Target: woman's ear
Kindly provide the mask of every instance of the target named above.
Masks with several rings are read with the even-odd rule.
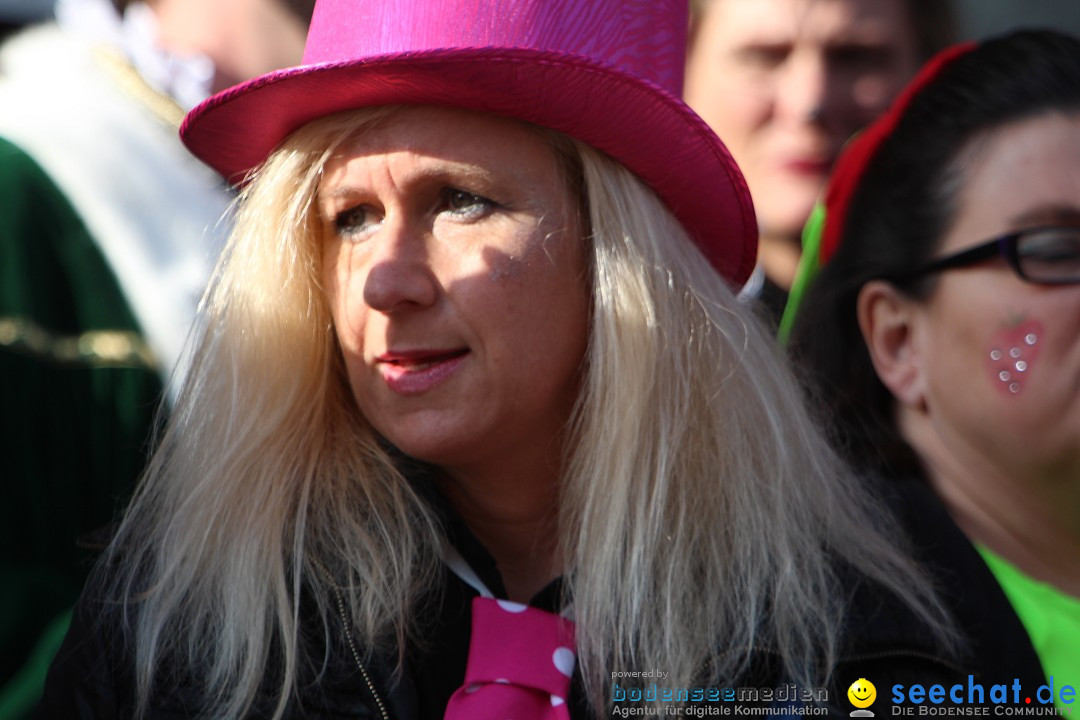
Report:
[[[880,280],[872,280],[864,285],[859,292],[856,309],[859,326],[876,372],[882,382],[902,405],[922,406],[925,395],[925,380],[923,360],[916,330],[917,316],[915,302],[901,293],[890,283]]]

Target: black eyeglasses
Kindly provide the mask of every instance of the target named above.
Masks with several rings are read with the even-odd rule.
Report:
[[[990,240],[958,253],[935,260],[912,273],[912,278],[972,264],[997,256],[1002,256],[1018,276],[1027,281],[1040,284],[1071,284],[1080,283],[1080,227],[1061,226],[1057,227],[1039,227],[1020,230]]]

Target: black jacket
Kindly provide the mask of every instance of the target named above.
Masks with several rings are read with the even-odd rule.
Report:
[[[1017,617],[980,556],[952,522],[939,502],[923,487],[912,483],[888,498],[913,539],[916,554],[931,571],[967,642],[959,653],[945,652],[920,620],[893,597],[859,579],[849,582],[850,604],[844,649],[828,689],[828,714],[844,718],[854,709],[847,699],[847,689],[854,681],[865,677],[877,687],[877,699],[871,709],[879,717],[891,715],[896,685],[904,696],[915,684],[927,691],[937,683],[947,690],[955,686],[983,685],[986,703],[992,685],[1018,683],[1031,696],[1044,680],[1040,664]],[[318,621],[301,622],[309,631],[299,690],[286,716],[292,718],[373,718],[401,720],[439,720],[450,693],[462,683],[470,628],[468,607],[475,592],[447,570],[444,591],[429,609],[434,622],[423,650],[414,649],[406,655],[406,670],[397,678],[392,677],[393,657],[366,656],[349,642],[342,617],[325,633],[312,631]],[[132,717],[134,696],[130,649],[120,632],[117,609],[84,595],[70,631],[51,670],[36,718],[80,719]],[[164,673],[167,679],[155,687],[150,719],[193,718],[200,696],[196,684]],[[778,654],[762,647],[756,651],[748,674],[737,683],[742,688],[784,688],[777,666]],[[492,559],[471,536],[459,531],[451,537],[470,563],[498,595],[502,585]],[[250,717],[270,717],[274,708],[270,694],[257,700]],[[558,603],[558,587],[549,587],[533,602],[542,606]],[[585,718],[587,711],[580,702],[572,708],[574,719]],[[744,704],[777,705],[768,701]]]
[[[1008,685],[1010,705],[1015,682],[1021,687],[1020,705],[1046,681],[1041,663],[1022,624],[997,581],[973,545],[951,519],[941,502],[924,483],[913,480],[881,485],[879,493],[895,513],[910,540],[915,557],[929,574],[955,622],[961,645],[952,653],[942,653],[926,632],[924,625],[891,597],[883,597],[871,588],[858,589],[848,620],[849,640],[834,682],[839,707],[851,712],[845,696],[849,684],[862,677],[871,680],[877,688],[876,716],[904,714],[890,706],[902,705],[919,715],[919,706],[935,705],[923,694],[921,703],[912,702],[910,691],[913,685],[921,685],[925,694],[935,684],[942,684],[946,697],[939,707],[955,705],[947,696],[954,685],[962,685],[963,706],[992,706],[991,691],[993,685]],[[982,702],[968,703],[969,686],[982,686]],[[894,697],[903,697],[903,702],[894,702]]]

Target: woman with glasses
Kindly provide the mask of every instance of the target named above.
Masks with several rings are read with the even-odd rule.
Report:
[[[816,397],[831,413],[838,442],[859,470],[889,479],[886,493],[924,529],[926,556],[958,598],[971,597],[972,611],[959,613],[973,638],[992,636],[1017,663],[1033,647],[1045,674],[1074,685],[1080,674],[1080,466],[1080,41],[1057,33],[1029,31],[950,50],[932,60],[888,113],[847,148],[828,189],[821,252],[826,264],[802,300],[790,347]]]

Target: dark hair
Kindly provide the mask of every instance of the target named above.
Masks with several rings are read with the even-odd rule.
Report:
[[[1054,31],[1026,30],[988,40],[945,66],[937,77],[915,95],[890,137],[886,138],[868,164],[851,199],[839,247],[802,299],[788,349],[816,405],[822,408],[839,447],[857,469],[896,476],[923,475],[921,464],[896,427],[894,398],[877,377],[857,322],[856,303],[860,289],[871,279],[888,279],[910,298],[922,299],[933,290],[933,280],[915,283],[897,281],[932,258],[954,218],[956,196],[965,179],[961,159],[966,148],[978,138],[1009,123],[1053,112],[1080,112],[1080,40]]]

